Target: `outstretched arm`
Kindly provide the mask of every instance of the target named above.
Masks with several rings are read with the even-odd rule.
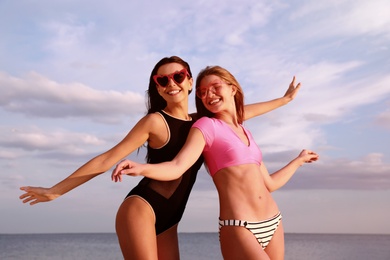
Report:
[[[172,161],[164,162],[156,164],[141,164],[129,160],[125,160],[118,164],[112,173],[112,180],[116,182],[118,181],[122,181],[122,175],[126,175],[137,176],[141,175],[155,180],[166,181],[174,180],[178,178],[197,161],[202,152],[205,145],[205,141],[203,135],[199,129],[195,128],[191,128],[185,144],[180,151]]]
[[[287,104],[294,99],[298,92],[301,86],[301,82],[296,85],[295,84],[295,76],[294,76],[286,92],[283,97],[268,101],[264,102],[255,103],[247,105],[246,104],[244,108],[245,110],[244,117],[245,115],[245,120],[267,113],[275,109],[285,105]]]
[[[299,167],[306,163],[311,163],[317,161],[319,157],[319,155],[312,151],[308,150],[303,150],[298,156],[298,157],[293,160],[281,169],[270,175],[263,162],[260,167],[262,173],[267,187],[270,192],[274,191],[280,188],[286,184],[291,178]]]
[[[49,188],[26,186],[19,188],[26,193],[24,193],[19,197],[23,202],[32,205],[42,202],[47,202],[53,200],[108,170],[120,160],[145,143],[149,136],[151,130],[156,125],[155,120],[157,115],[151,115],[146,116],[138,122],[123,140],[110,150],[94,158],[82,166],[66,178],[53,186],[54,187]]]

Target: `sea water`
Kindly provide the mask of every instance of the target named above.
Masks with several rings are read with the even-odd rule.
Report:
[[[37,259],[42,260],[48,259],[53,260],[95,259],[98,260],[123,259],[121,254],[116,235],[111,233],[90,233],[86,234],[0,234],[0,260],[14,259],[29,260]],[[380,260],[390,260],[390,235],[363,235],[331,234],[285,234],[285,245],[286,249],[285,256],[285,260]],[[180,233],[179,236],[181,259],[188,260],[222,259],[219,247],[218,233]]]

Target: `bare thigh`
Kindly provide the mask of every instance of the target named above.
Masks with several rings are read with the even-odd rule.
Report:
[[[228,259],[237,260],[241,259],[250,260],[269,260],[270,258],[262,248],[253,234],[248,230],[244,227],[230,226],[223,226],[220,231],[220,239],[222,254],[225,260],[230,260]]]
[[[158,258],[160,260],[179,260],[180,258],[179,250],[178,235],[177,231],[178,225],[178,224],[175,225],[157,236]]]
[[[274,234],[271,240],[265,250],[265,251],[272,260],[283,260],[284,258],[285,247],[284,240],[284,233],[283,224],[281,220],[279,224],[279,225]]]
[[[132,196],[124,200],[118,210],[116,218],[116,231],[124,259],[128,259],[157,260],[158,258],[156,233],[155,232],[155,216],[153,210],[145,200],[137,196]]]

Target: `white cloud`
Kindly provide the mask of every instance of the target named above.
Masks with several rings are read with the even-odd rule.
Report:
[[[75,21],[76,17],[68,16],[68,23],[62,23],[58,21],[52,21],[43,26],[49,30],[53,36],[47,43],[47,48],[56,51],[61,50],[61,52],[67,53],[75,47],[86,42],[86,38],[88,37],[88,33],[95,30],[95,25],[91,22],[84,25],[82,24],[74,24],[78,21]]]
[[[84,117],[96,120],[114,123],[120,121],[123,116],[132,113],[143,113],[145,109],[144,106],[144,97],[137,93],[128,92],[122,93],[114,90],[106,91],[100,91],[79,83],[71,83],[65,84],[56,82],[31,71],[25,78],[16,78],[4,73],[0,73],[0,89],[2,93],[0,100],[0,104],[3,109],[15,113],[20,113],[31,116],[38,117],[62,118],[71,117]]]
[[[319,161],[311,165],[306,165],[300,169],[298,173],[286,186],[287,189],[335,189],[358,190],[390,190],[390,164],[386,161],[384,161],[384,155],[379,153],[370,153],[361,158],[354,160],[346,158],[331,158],[325,155],[321,157]]]
[[[304,97],[305,106],[300,106],[300,112],[309,116],[317,114],[319,117],[328,118],[341,119],[357,107],[376,102],[383,99],[383,97],[390,95],[390,77],[386,75],[380,76],[373,75],[372,77],[358,78],[348,82],[340,79],[348,73],[351,68],[355,68],[356,64],[351,67],[348,63],[344,69],[342,64],[334,64],[328,68],[323,68],[317,71],[309,70],[304,73],[307,74],[301,95]]]
[[[50,129],[44,130],[34,127],[30,127],[24,126],[23,128],[7,127],[0,127],[0,145],[3,147],[7,147],[7,150],[12,149],[20,149],[26,151],[38,151],[42,152],[51,151],[60,151],[63,153],[81,154],[86,152],[84,148],[100,146],[107,144],[105,140],[101,139],[94,135],[87,133],[79,133],[60,130],[56,130]],[[11,152],[8,156],[12,155]]]
[[[18,154],[14,152],[9,151],[5,151],[3,150],[1,151],[0,152],[0,160],[2,159],[6,160],[15,159],[18,157]]]
[[[334,0],[332,1],[309,1],[305,2],[292,13],[291,18],[292,21],[304,20],[311,20],[311,22],[305,24],[304,30],[312,36],[319,38],[333,36],[355,36],[364,34],[373,35],[380,35],[384,36],[388,39],[390,36],[390,3],[385,0],[364,1],[364,0],[355,1],[349,0]]]

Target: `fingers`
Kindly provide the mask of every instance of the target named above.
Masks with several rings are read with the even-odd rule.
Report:
[[[319,155],[313,151],[305,149],[300,153],[300,156],[306,164],[307,163],[311,163],[317,161],[319,159]]]
[[[124,160],[123,160],[115,167],[118,168],[123,169],[129,167],[130,161],[126,159]]]
[[[20,187],[20,191],[21,190],[25,191],[25,193],[19,196],[19,199],[21,199],[23,203],[26,203],[32,200],[32,193],[31,195],[28,191],[28,187]]]
[[[297,85],[295,85],[296,83],[295,84],[296,78],[296,77],[294,74],[291,84],[290,82],[290,87],[292,87],[296,89],[298,88],[299,89],[301,85],[300,81]]]
[[[32,195],[30,194],[29,190],[29,187],[20,187],[20,191],[21,190],[26,192],[20,196],[19,195],[19,199],[23,199]]]
[[[27,193],[24,194],[19,197],[22,201],[22,203],[29,203],[31,205],[37,204],[39,202],[37,198],[35,198],[33,194]]]
[[[290,85],[294,86],[295,85],[295,81],[296,77],[294,74],[291,84],[290,82]]]
[[[284,96],[285,98],[286,96],[289,100],[289,101],[293,100],[296,96],[301,86],[301,83],[298,83],[296,86],[296,78],[294,75],[293,78],[290,84],[289,85],[287,90]]]
[[[128,160],[122,160],[121,162],[117,164],[115,168],[112,172],[111,179],[112,177],[112,181],[117,182],[122,182],[122,175],[120,171],[125,168],[128,167]]]
[[[31,201],[30,205],[33,205],[37,203],[36,200],[37,199],[30,196],[28,197],[21,202],[26,203],[27,203]]]
[[[129,160],[125,159],[126,160],[123,160],[119,163],[117,165],[113,171],[111,176],[112,180],[112,181],[117,182],[119,181],[120,183],[122,180],[122,175],[126,175],[131,172],[126,171],[131,168],[131,163],[133,163]]]
[[[134,173],[134,172],[133,168],[125,168],[127,169],[122,169],[120,172],[121,175],[127,175],[136,176]]]
[[[27,192],[29,191],[29,186],[23,186],[19,188],[21,189],[20,190]]]
[[[112,172],[111,177],[112,181],[117,182],[119,181],[120,183],[122,180],[122,178],[120,172],[121,168],[120,170],[117,165],[116,167]]]
[[[319,155],[313,152],[313,153],[308,154],[310,155],[309,162],[308,160],[309,163],[317,161],[319,157]]]
[[[141,175],[142,170],[141,172],[140,168],[143,168],[137,163],[132,161],[125,159],[127,160],[124,160],[119,163],[118,164],[112,172],[111,179],[115,182],[121,182],[122,180],[122,175],[138,176]]]
[[[29,196],[26,192],[24,195],[23,193],[20,197],[19,195],[19,199],[23,199],[27,197],[28,196]]]

